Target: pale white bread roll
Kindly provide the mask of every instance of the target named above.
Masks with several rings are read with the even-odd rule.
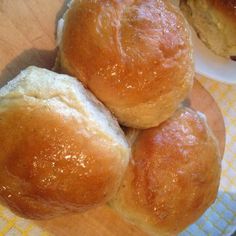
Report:
[[[200,39],[213,51],[217,54],[224,57],[230,57],[236,61],[236,0],[197,0],[199,1],[192,0],[180,0],[180,7],[183,12],[189,21],[196,31]]]
[[[113,113],[121,124],[129,127],[146,128],[156,126],[171,116],[181,103],[188,95],[192,87],[194,71],[193,66],[191,38],[187,23],[181,12],[167,1],[157,0],[122,1],[116,0],[108,1],[96,0],[74,0],[71,4],[63,19],[59,21],[58,30],[59,56],[57,60],[58,69],[76,77],[96,95]]]
[[[71,212],[80,212],[105,203],[116,193],[129,161],[130,149],[124,135],[117,122],[100,102],[75,79],[66,75],[60,75],[47,70],[34,67],[30,67],[23,71],[13,80],[0,90],[0,202],[7,206],[13,211],[23,217],[34,219],[45,219]]]
[[[215,138],[207,124],[205,119],[199,113],[188,108],[181,108],[169,119],[157,127],[141,131],[137,131],[130,130],[127,135],[132,144],[132,157],[124,179],[123,184],[115,198],[110,203],[111,207],[120,214],[123,218],[136,225],[151,235],[177,235],[201,216],[215,200],[217,195],[219,184],[221,169],[221,158],[219,152],[218,144]]]

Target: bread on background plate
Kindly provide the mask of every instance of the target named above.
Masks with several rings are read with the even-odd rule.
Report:
[[[199,37],[208,47],[218,55],[236,60],[236,1],[234,0],[180,0],[180,8],[196,31]]]
[[[170,0],[176,7],[180,7],[185,14],[185,16],[193,27],[190,26],[192,35],[193,45],[193,50],[195,69],[196,73],[204,76],[210,79],[229,84],[236,84],[236,61],[232,60],[229,56],[225,57],[218,55],[208,46],[199,37],[199,33],[193,25],[194,24],[192,19],[194,18],[197,23],[199,28],[200,26],[203,37],[207,37],[209,34],[209,38],[213,36],[208,33],[213,30],[214,32],[219,31],[219,34],[214,33],[213,43],[217,40],[216,44],[222,45],[223,41],[227,41],[226,37],[231,37],[231,43],[234,38],[230,36],[234,30],[233,28],[231,33],[227,30],[235,24],[225,24],[225,28],[229,33],[225,38],[224,36],[225,32],[220,32],[214,22],[210,23],[215,18],[214,14],[215,10],[211,7],[207,13],[205,11],[211,1],[203,0],[196,1],[174,0]],[[232,16],[232,5],[233,1],[229,0],[223,1],[216,1],[215,2],[218,6],[225,5],[222,9],[228,4]],[[192,15],[190,6],[188,5],[190,2],[193,7],[195,12]],[[222,19],[226,19],[230,16],[223,15]],[[202,25],[198,22],[202,20]],[[198,8],[194,7],[198,5]],[[196,20],[197,15],[198,20]],[[224,46],[228,47],[227,45]],[[218,35],[221,34],[221,36]]]

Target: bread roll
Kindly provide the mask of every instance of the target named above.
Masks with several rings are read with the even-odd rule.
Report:
[[[0,90],[0,202],[6,205],[13,211],[23,217],[33,219],[46,219],[70,212],[81,212],[106,202],[116,193],[128,163],[130,150],[123,134],[117,123],[106,109],[75,79],[65,75],[60,75],[47,70],[34,67],[30,67],[23,71],[12,81]]]
[[[174,116],[163,123],[159,127],[153,128],[138,132],[135,140],[134,137],[135,131],[128,135],[129,139],[134,140],[131,161],[125,176],[124,182],[115,198],[111,201],[110,205],[124,218],[140,227],[151,235],[175,235],[179,233],[199,218],[205,211],[215,200],[218,191],[221,169],[221,160],[217,143],[205,120],[196,112],[187,108],[182,108],[176,112]]]
[[[212,50],[217,54],[224,57],[230,57],[236,61],[236,0],[197,0],[199,1],[191,0],[180,0],[180,6],[182,10],[188,19],[191,24],[196,30],[198,35],[203,42]]]
[[[59,42],[60,54],[59,59],[61,70],[76,77],[96,95],[115,115],[121,124],[132,127],[141,128],[149,128],[157,125],[171,116],[190,91],[193,81],[193,71],[192,48],[189,31],[185,20],[180,11],[166,1],[156,0],[123,1],[115,0],[110,1],[74,0],[64,17],[59,23]]]

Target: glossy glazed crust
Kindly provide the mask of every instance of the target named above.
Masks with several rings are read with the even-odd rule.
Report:
[[[176,112],[174,116],[156,128],[149,129],[140,132],[132,148],[132,158],[124,182],[118,194],[111,204],[122,216],[151,234],[152,235],[175,235],[183,230],[189,225],[198,219],[203,213],[215,200],[218,191],[221,168],[219,150],[215,139],[205,122],[195,111],[185,108]]]
[[[81,212],[106,202],[115,194],[119,186],[129,159],[129,148],[120,129],[114,130],[121,133],[117,135],[117,140],[106,130],[101,128],[99,123],[92,120],[91,114],[96,115],[98,111],[89,109],[89,97],[87,103],[77,100],[73,91],[81,88],[76,80],[61,76],[57,78],[56,74],[45,70],[33,68],[24,72],[29,78],[31,72],[40,77],[30,81],[24,78],[17,82],[10,91],[0,91],[0,176],[0,201],[22,217],[33,219],[46,219],[72,212]],[[107,117],[110,122],[110,129],[115,129],[116,123],[107,113]],[[75,102],[78,109],[68,106]],[[52,79],[46,78],[45,74],[51,74]],[[105,110],[102,106],[98,104],[98,109]],[[47,91],[43,90],[47,81]]]
[[[146,128],[154,126],[166,119],[175,111],[181,101],[186,97],[192,86],[193,78],[193,72],[192,49],[189,32],[185,21],[181,13],[170,4],[159,0],[121,1],[116,0],[80,1],[75,0],[65,16],[65,21],[60,48],[60,59],[62,70],[77,77],[111,110],[123,125],[141,128]]]

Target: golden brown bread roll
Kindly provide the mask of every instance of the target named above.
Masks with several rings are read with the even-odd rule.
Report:
[[[61,70],[76,77],[96,95],[115,115],[122,125],[139,128],[149,128],[157,125],[171,116],[190,91],[193,81],[193,71],[192,48],[189,31],[184,18],[179,10],[167,2],[159,0],[140,0],[136,1],[126,0],[121,1],[117,0],[110,1],[106,0],[74,0],[64,17],[59,23],[59,41],[60,55],[59,59]]]
[[[230,57],[236,60],[236,0],[197,0],[199,1],[191,0],[180,0],[180,7],[188,19],[190,23],[196,30],[201,40],[212,50],[217,54],[224,57]]]
[[[46,219],[70,212],[80,212],[101,204],[110,199],[117,191],[129,160],[129,146],[118,124],[100,102],[99,102],[75,79],[65,75],[60,75],[47,70],[31,67],[21,72],[18,77],[0,90],[0,202],[6,205],[16,213],[24,217],[34,219]]]
[[[131,161],[125,176],[124,182],[115,198],[111,201],[111,205],[120,215],[152,235],[175,235],[183,230],[189,225],[198,219],[215,200],[218,191],[221,169],[221,160],[217,143],[205,120],[196,112],[187,108],[182,108],[175,113],[173,117],[169,119],[158,127],[137,132],[135,139],[135,132],[128,133],[128,138],[133,140],[132,155]]]

